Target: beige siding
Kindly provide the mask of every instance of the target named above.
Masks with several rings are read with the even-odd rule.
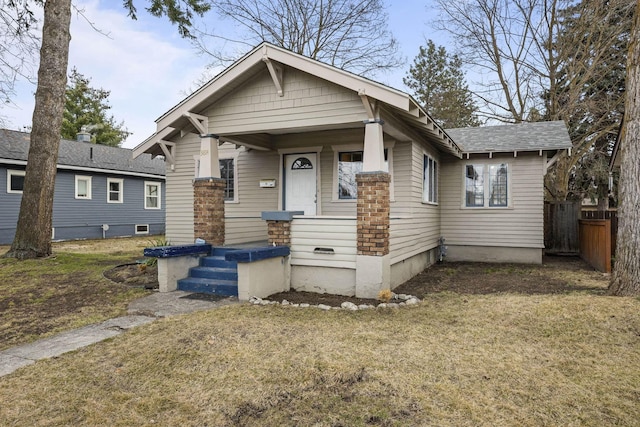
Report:
[[[442,172],[441,198],[442,212],[442,233],[448,245],[493,246],[532,248],[543,248],[543,158],[535,154],[519,153],[515,159],[512,155],[489,159],[485,156],[450,162],[443,165]],[[472,209],[464,208],[463,168],[466,163],[486,163],[509,163],[510,195],[510,208],[486,208]]]
[[[200,145],[200,140],[198,136],[189,134],[183,138],[177,141],[175,153],[175,170],[171,171],[167,166],[166,179],[166,238],[172,244],[184,244],[193,243],[194,239],[193,214],[193,186],[192,181],[195,174],[195,163],[194,156],[199,153]]]
[[[355,269],[357,249],[356,244],[356,218],[327,218],[317,217],[315,218],[294,218],[291,227],[291,262],[292,266],[298,265],[303,266],[316,266]],[[313,251],[317,248],[330,248],[334,250],[334,254],[317,253]]]
[[[425,154],[429,155],[440,163],[439,155],[432,148],[413,143],[396,144],[394,151],[395,192],[395,200],[392,204],[390,230],[390,245],[391,265],[437,246],[440,235],[440,207],[436,204],[422,203],[423,159]],[[442,186],[439,193],[442,194]]]
[[[294,69],[287,68],[284,72],[284,96],[278,96],[271,78],[266,68],[248,84],[219,101],[206,114],[209,118],[209,128],[212,133],[221,134],[244,132],[262,132],[279,129],[292,129],[309,126],[334,125],[340,123],[351,123],[366,120],[366,114],[360,98],[356,93],[324,80]]]

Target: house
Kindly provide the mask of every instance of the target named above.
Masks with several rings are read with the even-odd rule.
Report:
[[[442,237],[448,246],[447,259],[541,263],[543,247],[543,174],[558,152],[570,148],[569,136],[562,122],[444,131],[410,95],[264,42],[156,120],[158,131],[134,149],[134,157],[146,153],[163,156],[167,163],[167,237],[172,243],[188,245],[197,237],[217,246],[247,245],[259,241],[290,248],[290,271],[282,276],[296,290],[374,297],[380,290],[396,287],[438,260],[443,251]]]
[[[113,237],[164,233],[165,216],[164,201],[164,162],[147,155],[132,159],[131,150],[77,141],[61,140],[59,152],[54,198],[52,240],[62,240]],[[0,129],[0,244],[10,244],[13,240],[19,213],[30,140],[29,133]]]

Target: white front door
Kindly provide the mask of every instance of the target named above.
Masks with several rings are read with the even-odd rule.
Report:
[[[284,163],[285,171],[285,204],[284,209],[288,211],[304,211],[304,215],[316,215],[316,206],[317,202],[316,195],[317,188],[316,179],[316,153],[306,153],[300,154],[286,155]]]

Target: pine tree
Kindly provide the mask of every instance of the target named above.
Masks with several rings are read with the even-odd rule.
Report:
[[[84,131],[91,133],[91,142],[112,146],[119,146],[130,133],[124,127],[123,121],[117,124],[113,116],[107,116],[107,112],[111,107],[108,102],[110,92],[101,88],[97,89],[91,87],[89,78],[85,77],[73,68],[69,77],[69,82],[65,94],[65,107],[63,116],[61,136],[66,139],[74,140],[79,132]]]
[[[445,128],[450,128],[480,126],[480,122],[477,116],[477,108],[473,100],[464,76],[461,59],[456,55],[450,56],[444,47],[435,45],[432,40],[428,40],[426,48],[421,45],[419,54],[415,57],[414,62],[403,81],[412,90],[414,95],[436,122]]]

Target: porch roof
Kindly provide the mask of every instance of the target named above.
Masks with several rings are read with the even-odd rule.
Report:
[[[274,82],[274,90],[282,91],[282,66],[294,68],[326,80],[355,92],[363,99],[363,103],[374,102],[380,107],[382,118],[385,122],[384,130],[395,137],[416,138],[430,142],[442,151],[460,158],[463,152],[449,135],[444,131],[410,95],[403,92],[354,74],[303,56],[265,42],[259,45],[185,99],[157,119],[157,131],[132,150],[134,157],[146,152],[155,155],[171,155],[171,138],[187,133],[208,134],[207,118],[201,114],[223,97],[237,89],[267,68]],[[279,129],[265,129],[265,132],[248,135],[215,135],[222,142],[229,142],[260,150],[271,150],[270,135],[287,132]],[[365,124],[352,123],[335,125],[334,129],[357,126]],[[323,128],[313,129],[297,129],[296,133]]]

